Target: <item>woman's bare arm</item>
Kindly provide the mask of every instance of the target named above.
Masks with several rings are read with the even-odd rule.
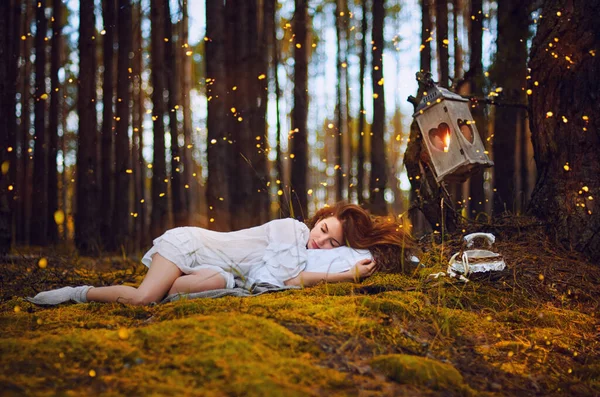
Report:
[[[290,286],[297,286],[306,287],[313,286],[322,281],[331,282],[344,282],[359,281],[372,275],[375,271],[377,267],[375,262],[368,259],[360,261],[348,271],[340,273],[310,272],[302,272],[294,278],[285,281],[284,284]]]

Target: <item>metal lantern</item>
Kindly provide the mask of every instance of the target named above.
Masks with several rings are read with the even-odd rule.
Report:
[[[424,84],[426,91],[421,101],[417,105],[413,116],[417,122],[422,135],[429,161],[432,166],[437,182],[444,180],[462,183],[482,167],[490,167],[494,165],[487,155],[469,108],[469,100],[435,84],[428,73],[424,78],[418,74],[417,79]]]

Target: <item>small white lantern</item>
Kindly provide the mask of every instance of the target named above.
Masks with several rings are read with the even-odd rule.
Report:
[[[425,93],[422,100],[417,106],[413,115],[420,129],[429,162],[432,166],[437,183],[443,180],[454,182],[463,182],[476,172],[483,167],[490,167],[494,165],[485,152],[485,149],[470,111],[467,99],[435,84],[432,80],[427,80]]]

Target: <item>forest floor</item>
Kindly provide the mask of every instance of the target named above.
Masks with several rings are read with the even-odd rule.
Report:
[[[185,300],[145,307],[116,304],[66,304],[49,308],[34,306],[22,298],[43,290],[68,285],[138,284],[146,270],[136,258],[110,257],[96,258],[78,257],[70,250],[15,250],[9,262],[0,264],[0,395],[212,395],[269,396],[320,395],[396,396],[431,395],[600,395],[600,264],[591,264],[579,256],[561,249],[543,233],[543,225],[530,218],[512,218],[492,225],[466,224],[463,231],[439,240],[435,234],[421,241],[423,267],[412,274],[378,274],[361,283],[322,284],[315,287],[242,298],[237,297]],[[498,238],[493,250],[502,253],[509,268],[494,275],[460,283],[448,277],[427,281],[427,275],[445,270],[450,256],[460,250],[462,234],[478,231],[491,232]],[[42,257],[48,262],[45,268],[38,266]]]

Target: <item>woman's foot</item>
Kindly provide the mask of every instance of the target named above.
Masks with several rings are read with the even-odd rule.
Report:
[[[26,299],[30,302],[39,305],[55,305],[72,300],[78,303],[87,303],[87,293],[93,286],[81,286],[77,287],[66,287],[38,293],[35,297],[27,297]]]

